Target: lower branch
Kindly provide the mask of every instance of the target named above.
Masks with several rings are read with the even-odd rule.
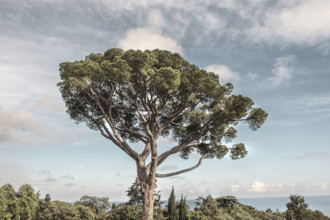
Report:
[[[188,172],[197,168],[201,165],[203,159],[209,155],[209,153],[208,153],[204,155],[199,159],[199,161],[195,166],[185,169],[179,171],[166,174],[160,174],[156,173],[156,177],[161,178],[162,178],[178,175],[183,173]]]

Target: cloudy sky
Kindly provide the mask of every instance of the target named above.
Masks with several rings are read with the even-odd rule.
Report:
[[[269,118],[260,130],[253,132],[243,125],[238,126],[238,136],[235,142],[245,142],[249,152],[246,158],[236,161],[227,158],[220,160],[205,160],[200,168],[189,173],[166,179],[159,179],[157,183],[163,199],[167,199],[173,184],[178,194],[187,195],[189,200],[201,195],[251,197],[287,196],[291,194],[312,195],[330,195],[330,145],[330,25],[330,0],[255,0],[251,1],[229,0],[200,0],[196,1],[172,0],[23,0],[0,0],[0,185],[10,183],[16,187],[28,182],[43,194],[50,193],[53,199],[75,201],[84,195],[106,196],[113,200],[127,200],[125,190],[134,182],[136,169],[134,162],[99,134],[90,130],[83,124],[76,125],[66,113],[64,104],[56,84],[59,80],[59,62],[80,60],[90,53],[103,52],[107,49],[117,47],[125,49],[149,49],[158,48],[180,53],[189,62],[219,74],[221,83],[230,82],[235,86],[234,93],[248,96],[269,113]],[[191,166],[199,159],[193,156],[188,160],[179,160],[177,156],[172,156],[160,169],[167,172]],[[162,139],[159,144],[165,148],[175,144],[169,140]]]

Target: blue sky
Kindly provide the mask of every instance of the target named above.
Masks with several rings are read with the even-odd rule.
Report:
[[[328,170],[330,163],[329,133],[330,122],[330,1],[326,0],[265,0],[244,1],[234,0],[208,0],[187,2],[182,0],[129,0],[125,1],[113,0],[0,0],[0,76],[0,185],[10,183],[16,187],[28,182],[43,194],[50,193],[53,199],[75,201],[84,195],[106,196],[113,200],[127,200],[125,190],[135,181],[136,171],[134,162],[97,132],[89,130],[84,124],[75,124],[66,113],[64,104],[56,84],[60,80],[58,68],[61,62],[79,60],[91,53],[103,52],[110,48],[119,47],[125,49],[148,49],[159,48],[181,53],[186,60],[220,76],[220,83],[231,82],[234,86],[234,93],[248,96],[269,113],[266,123],[256,132],[251,131],[243,124],[238,126],[238,136],[234,142],[245,142],[249,153],[244,159],[235,161],[225,158],[221,160],[204,160],[200,168],[189,173],[157,181],[158,188],[162,193],[162,198],[167,199],[173,184],[177,192],[193,199],[201,195],[249,197],[285,196],[292,194],[311,195],[330,195],[330,177]],[[191,166],[198,161],[197,155],[192,155],[188,161],[173,156],[159,168],[163,172],[168,172]],[[160,139],[160,149],[165,149],[175,144],[169,139]],[[142,147],[137,144],[134,148],[138,150]]]

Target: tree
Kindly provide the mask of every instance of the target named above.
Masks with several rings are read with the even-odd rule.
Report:
[[[174,188],[172,185],[172,189],[168,202],[168,214],[169,220],[176,220],[177,218],[177,210],[175,197]]]
[[[223,196],[221,197],[216,199],[216,201],[217,201],[219,205],[217,205],[221,208],[232,208],[234,206],[239,204],[239,203],[236,197],[234,196]]]
[[[108,213],[107,220],[136,220],[141,219],[141,210],[138,206],[134,205],[129,205],[126,203],[122,203],[124,204],[119,204],[116,208],[111,210],[112,211]]]
[[[127,192],[127,196],[129,197],[129,201],[126,203],[129,205],[142,205],[143,203],[143,199],[141,191],[141,185],[138,178],[136,178],[135,182],[132,184],[126,192]],[[154,207],[156,207],[160,208],[163,202],[161,202],[161,198],[160,191],[156,191],[157,187],[157,186],[155,183],[154,194],[153,192]]]
[[[307,202],[306,204],[304,198],[305,197],[298,195],[290,195],[290,202],[286,204],[287,210],[287,218],[289,219],[293,217],[294,217],[293,219],[299,220],[306,219],[305,216],[307,212],[308,206]]]
[[[80,220],[78,210],[76,209],[69,203],[61,201],[54,201],[53,200],[52,205],[53,220],[64,220],[62,219],[69,220]]]
[[[143,200],[141,190],[141,186],[139,181],[137,177],[135,181],[133,184],[132,184],[126,192],[127,192],[127,196],[129,197],[129,201],[126,203],[129,205],[133,205],[142,204]]]
[[[201,211],[206,218],[207,219],[215,219],[215,217],[217,214],[218,202],[210,195],[206,196],[208,197],[198,197],[196,203],[195,211]]]
[[[78,216],[80,220],[93,220],[95,219],[95,215],[94,214],[90,208],[80,204],[79,205],[75,205],[74,207],[78,212]]]
[[[181,197],[179,208],[179,220],[187,220],[188,218],[188,205],[186,203],[186,196],[184,199],[182,194]]]
[[[37,220],[52,220],[53,218],[52,208],[51,203],[51,198],[49,194],[46,194],[45,199],[41,199],[38,201],[38,205],[36,209],[36,213],[35,218]]]
[[[31,185],[27,184],[23,184],[25,185],[20,186],[18,192],[18,202],[20,209],[20,218],[18,219],[25,220],[31,220],[35,217],[36,211],[38,204],[39,198],[39,194],[35,192]]]
[[[5,198],[7,205],[8,212],[12,215],[11,219],[19,220],[20,218],[20,208],[18,202],[17,194],[15,191],[15,190],[12,185],[8,184],[6,184],[0,188],[4,189],[3,190],[3,195]]]
[[[0,188],[0,220],[7,220],[12,219],[10,218],[14,215],[12,214],[11,214],[9,209],[8,206],[8,201],[6,197],[6,193],[4,189],[2,188]]]
[[[95,218],[98,219],[105,219],[106,213],[106,212],[110,210],[110,207],[109,198],[105,197],[100,197],[90,196],[84,195],[86,196],[81,197],[79,202],[76,202],[75,205],[80,205],[80,204],[90,208],[93,213],[95,214]]]
[[[87,126],[100,132],[104,137],[112,142],[136,162],[138,176],[141,186],[143,201],[142,219],[152,219],[153,213],[153,195],[156,178],[169,177],[193,170],[200,166],[204,158],[223,158],[228,152],[232,159],[239,159],[248,154],[243,143],[239,143],[228,146],[224,144],[236,137],[236,131],[234,126],[241,122],[246,122],[252,130],[258,129],[265,121],[267,113],[260,108],[253,107],[254,103],[250,98],[239,95],[231,95],[233,87],[231,84],[221,85],[218,76],[214,73],[203,70],[185,60],[178,54],[156,49],[151,51],[109,49],[103,54],[91,54],[81,61],[65,62],[60,64],[60,72],[61,80],[58,84],[69,115],[77,123],[85,122]],[[188,159],[190,153],[197,151],[201,156],[196,166],[166,174],[160,174],[156,172],[158,167],[171,155],[179,153],[183,159]],[[157,140],[161,137],[170,136],[176,141],[173,147],[160,154],[158,152]],[[130,143],[139,141],[145,145],[141,153],[131,149]]]

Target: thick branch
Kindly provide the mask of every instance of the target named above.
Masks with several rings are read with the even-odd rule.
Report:
[[[147,143],[147,141],[148,137],[138,132],[132,130],[128,128],[120,115],[120,110],[118,109],[117,111],[119,119],[122,125],[127,132],[133,135],[138,136],[138,139],[142,141],[143,143]]]
[[[181,103],[179,107],[173,112],[172,111],[172,115],[168,118],[169,119],[165,121],[161,127],[160,130],[164,130],[168,125],[172,123],[175,118],[184,110],[186,106],[182,103]]]
[[[188,140],[181,144],[176,146],[169,150],[161,154],[158,158],[158,166],[169,156],[178,152],[189,146],[193,142],[197,140],[199,141],[202,138],[208,135],[208,131],[205,132],[205,130],[207,127],[211,122],[213,118],[212,116],[203,126],[201,129],[200,133],[194,137]]]
[[[206,154],[204,155],[200,158],[198,163],[195,166],[185,169],[175,172],[164,174],[160,174],[156,173],[156,177],[161,178],[162,178],[178,175],[183,173],[188,172],[197,168],[201,165],[203,159],[209,155],[210,154]]]
[[[130,152],[126,150],[124,146],[113,137],[111,133],[101,120],[102,119],[97,120],[95,119],[90,115],[88,113],[77,110],[80,113],[84,115],[95,123],[97,126],[102,135],[103,136],[111,141],[125,152],[134,159],[134,158],[130,153]],[[86,109],[85,110],[86,112]]]
[[[104,109],[100,102],[100,101],[97,94],[93,89],[94,88],[90,87],[90,90],[95,97],[95,101],[96,101],[98,106],[102,112],[102,113],[109,125],[113,133],[113,134],[116,138],[121,144],[119,147],[126,152],[129,156],[135,160],[139,159],[138,158],[138,154],[131,148],[129,146],[119,133],[117,130],[110,117],[111,117],[106,114]],[[106,126],[101,126],[106,129],[107,129]]]

